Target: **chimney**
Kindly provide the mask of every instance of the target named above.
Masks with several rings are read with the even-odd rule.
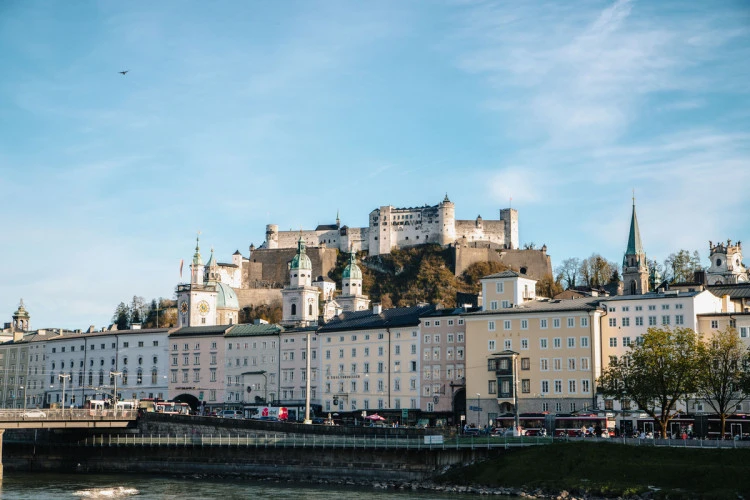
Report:
[[[13,342],[19,342],[23,340],[23,338],[24,332],[20,330],[13,330]]]
[[[372,308],[373,315],[378,315],[382,313],[382,304],[380,303],[373,303]]]
[[[721,296],[721,312],[725,313],[734,312],[733,308],[733,306],[731,311],[728,309],[730,309],[730,305],[732,305],[729,295],[726,294]]]
[[[87,333],[94,333],[96,330],[95,325],[90,325],[87,331]]]

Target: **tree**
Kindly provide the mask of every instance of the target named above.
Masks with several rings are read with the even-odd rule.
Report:
[[[122,301],[117,307],[112,319],[112,323],[116,324],[118,330],[128,330],[130,323],[130,315],[128,306]]]
[[[556,268],[557,280],[563,285],[565,289],[569,289],[573,288],[577,285],[579,270],[581,266],[581,261],[577,258],[569,258],[562,261],[562,263]]]
[[[133,296],[130,307],[130,321],[131,325],[134,323],[141,323],[145,320],[147,313],[147,307],[144,298],[137,296]]]
[[[696,250],[691,255],[688,251],[683,249],[675,253],[670,254],[664,261],[664,270],[670,283],[689,282],[693,280],[695,271],[701,270],[700,258],[699,254]]]
[[[750,352],[740,339],[735,329],[728,327],[723,330],[716,331],[698,345],[699,363],[695,394],[702,399],[720,416],[721,424],[721,436],[725,435],[726,416],[732,413],[732,409],[746,399],[750,393]]]
[[[586,286],[596,288],[601,287],[609,283],[613,273],[613,269],[616,269],[616,264],[608,261],[599,254],[594,253],[589,258],[582,260],[579,269],[579,273]]]
[[[677,415],[676,404],[695,391],[698,368],[698,352],[699,336],[690,328],[649,328],[642,341],[630,345],[628,352],[619,358],[613,357],[598,381],[598,391],[606,397],[632,400],[640,410],[646,413],[659,423],[662,438],[666,438],[669,421]]]
[[[537,281],[535,289],[537,296],[542,297],[553,297],[564,290],[559,281],[554,280],[552,275],[548,274],[541,279]]]

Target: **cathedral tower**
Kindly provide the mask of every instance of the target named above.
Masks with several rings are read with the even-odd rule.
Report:
[[[350,254],[349,264],[345,268],[342,274],[342,293],[336,300],[341,306],[344,311],[356,311],[368,309],[370,301],[369,298],[362,293],[362,272],[356,262],[356,256],[354,250]]]
[[[626,295],[638,295],[643,294],[649,291],[649,276],[646,255],[643,249],[638,224],[635,207],[635,201],[633,198],[633,206],[628,243],[623,262],[622,274],[624,286],[622,291]]]
[[[311,326],[317,324],[319,313],[319,288],[312,286],[312,263],[306,253],[306,246],[301,235],[298,241],[298,251],[289,264],[290,284],[281,291],[283,304],[281,324],[285,326]]]

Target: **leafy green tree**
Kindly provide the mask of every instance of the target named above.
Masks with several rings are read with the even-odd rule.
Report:
[[[631,344],[627,353],[619,358],[613,357],[598,379],[598,390],[603,396],[618,399],[628,399],[633,401],[641,411],[645,412],[659,423],[662,438],[666,438],[669,422],[677,415],[676,406],[680,400],[685,400],[688,394],[695,392],[697,380],[699,359],[698,353],[699,337],[691,328],[649,328],[640,343]]]
[[[130,322],[130,314],[128,306],[122,301],[117,307],[112,319],[112,323],[116,324],[118,330],[125,330],[129,328]]]
[[[689,282],[693,280],[695,271],[701,270],[700,257],[698,252],[694,251],[691,255],[689,251],[683,249],[675,253],[670,254],[664,261],[664,270],[666,274],[665,278],[668,279],[670,283]]]
[[[750,352],[744,343],[739,337],[735,329],[729,327],[714,332],[698,345],[699,360],[695,394],[702,399],[720,416],[721,424],[721,437],[725,434],[726,417],[733,412],[734,407],[746,399],[750,393]]]

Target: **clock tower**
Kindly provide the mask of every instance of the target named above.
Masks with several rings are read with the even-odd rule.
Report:
[[[191,265],[191,280],[189,284],[179,284],[176,291],[177,298],[178,316],[177,327],[195,326],[212,326],[217,324],[216,298],[217,292],[215,283],[206,280],[204,275],[205,269],[199,249],[199,237],[197,237],[195,252]]]

